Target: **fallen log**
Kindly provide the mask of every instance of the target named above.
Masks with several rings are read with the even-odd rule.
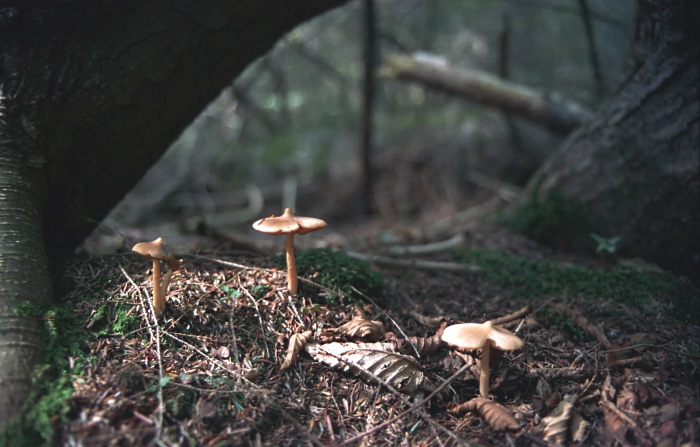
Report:
[[[504,112],[530,121],[543,126],[555,133],[564,134],[568,133],[586,121],[591,113],[582,105],[551,94],[542,93],[528,87],[506,81],[486,72],[454,66],[444,61],[398,55],[391,55],[386,58],[379,74],[386,78],[416,82],[453,94],[463,97],[487,106],[499,108]]]

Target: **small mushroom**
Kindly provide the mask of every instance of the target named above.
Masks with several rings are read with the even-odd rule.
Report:
[[[294,296],[297,292],[298,280],[294,254],[294,234],[303,235],[313,231],[319,230],[327,225],[325,221],[316,218],[295,216],[289,208],[286,208],[284,214],[278,217],[273,216],[256,221],[252,226],[255,230],[274,235],[285,234],[286,238],[285,240],[286,262],[288,270],[288,290]]]
[[[165,250],[162,238],[159,238],[153,241],[138,243],[131,250],[147,259],[151,259],[153,263],[152,275],[153,295],[153,305],[156,318],[158,318],[165,308],[165,296],[173,273],[181,267],[183,263],[183,259],[177,259]],[[161,285],[160,275],[161,275],[160,261],[164,261],[170,266],[171,270],[165,274]]]
[[[444,342],[459,349],[482,349],[480,383],[480,393],[482,397],[488,398],[489,386],[490,364],[491,350],[495,349],[503,351],[509,351],[521,348],[525,344],[522,340],[510,331],[493,325],[491,320],[481,324],[473,323],[458,324],[446,327],[440,339]]]

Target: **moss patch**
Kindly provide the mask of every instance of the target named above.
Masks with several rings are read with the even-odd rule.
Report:
[[[674,309],[680,319],[688,321],[700,319],[700,292],[689,283],[671,274],[642,272],[623,266],[617,266],[608,270],[572,265],[564,265],[544,259],[533,259],[486,250],[476,250],[464,254],[462,259],[467,262],[478,264],[483,268],[489,280],[525,298],[534,298],[553,294],[579,296],[590,298],[605,297],[643,310],[649,303],[661,298],[670,298],[674,304]]]
[[[83,339],[69,302],[46,308],[46,305],[19,305],[14,311],[24,318],[40,320],[43,324],[44,346],[40,354],[40,365],[34,370],[32,392],[16,419],[10,423],[0,435],[0,446],[31,446],[48,444],[54,432],[54,426],[65,418],[69,411],[67,400],[73,394],[72,378],[81,369],[85,356],[81,347]],[[69,359],[73,359],[73,364],[69,363]]]
[[[326,297],[329,303],[336,304],[340,301],[351,302],[358,302],[362,301],[352,289],[353,287],[363,293],[371,297],[381,292],[383,284],[383,278],[364,262],[350,257],[346,252],[327,249],[312,249],[296,253],[297,268],[299,275],[319,283],[331,291]],[[300,289],[309,286],[300,281]],[[280,268],[284,268],[284,259],[282,258]]]
[[[568,199],[558,192],[550,192],[544,201],[533,198],[526,204],[518,208],[505,218],[506,223],[515,231],[526,235],[542,243],[555,248],[576,250],[585,253],[594,253],[596,246],[595,241],[591,240],[590,233],[601,233],[589,220],[584,206]]]

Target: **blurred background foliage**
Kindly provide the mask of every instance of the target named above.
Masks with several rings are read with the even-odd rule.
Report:
[[[248,67],[183,133],[162,158],[105,221],[112,228],[138,227],[175,219],[187,232],[204,220],[217,226],[248,227],[252,220],[274,213],[291,203],[299,213],[328,218],[346,218],[358,212],[356,204],[359,189],[363,64],[363,3],[354,0],[289,32],[267,55]],[[503,61],[507,62],[509,80],[551,95],[560,95],[593,109],[621,82],[634,33],[635,0],[574,0],[375,0],[378,67],[386,54],[416,54],[498,74]],[[371,160],[374,172],[376,211],[380,217],[411,217],[425,212],[435,216],[458,211],[486,197],[467,172],[475,172],[519,187],[563,138],[532,124],[506,118],[501,112],[415,84],[376,77]],[[580,5],[589,7],[601,78],[596,81]]]

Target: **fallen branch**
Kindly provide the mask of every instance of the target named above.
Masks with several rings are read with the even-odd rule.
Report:
[[[506,113],[518,116],[545,127],[554,132],[565,134],[579,126],[590,117],[590,112],[579,104],[536,91],[524,86],[505,81],[490,73],[453,66],[445,62],[422,59],[407,56],[393,55],[386,58],[380,73],[383,77],[416,82],[470,99],[484,105],[498,108]]]
[[[371,263],[411,267],[430,270],[437,270],[457,272],[477,273],[484,271],[481,267],[470,264],[446,262],[411,259],[399,259],[375,255],[370,255],[353,252],[346,252],[350,257]]]
[[[433,237],[448,232],[461,231],[467,224],[481,219],[499,208],[503,201],[501,195],[494,195],[492,198],[482,203],[466,209],[456,214],[441,220],[429,226],[425,232],[428,237]]]
[[[402,246],[393,247],[388,250],[390,254],[395,255],[420,254],[429,254],[448,250],[464,244],[465,239],[463,234],[459,233],[451,238],[446,240],[420,245]]]

